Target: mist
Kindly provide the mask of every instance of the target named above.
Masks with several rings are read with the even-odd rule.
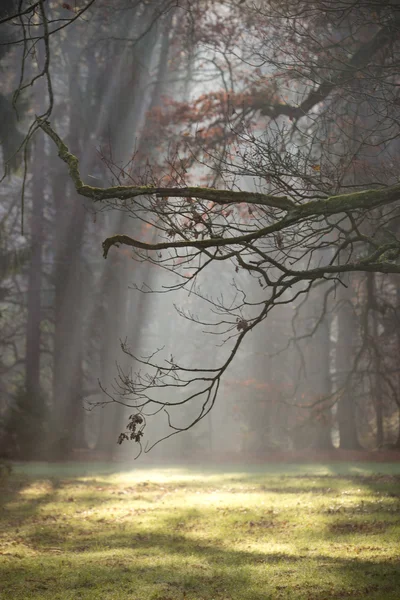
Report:
[[[0,137],[3,172],[0,215],[0,455],[8,461],[89,461],[154,464],[201,463],[257,463],[374,453],[400,448],[398,287],[398,202],[390,195],[398,183],[398,101],[393,71],[396,60],[384,56],[386,44],[393,43],[388,23],[397,22],[397,8],[388,7],[372,15],[368,1],[334,9],[327,15],[315,2],[304,3],[304,13],[297,17],[292,3],[187,4],[119,0],[115,3],[91,2],[82,7],[49,2],[16,17],[23,9],[10,0],[0,9],[1,63],[2,72]],[[376,60],[388,68],[383,76],[377,72]],[[355,195],[371,191],[366,201]],[[348,203],[340,210],[336,198]]]

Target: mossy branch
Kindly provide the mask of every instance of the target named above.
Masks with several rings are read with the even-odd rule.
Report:
[[[94,201],[101,201],[116,198],[124,200],[139,196],[154,195],[161,197],[167,197],[196,198],[211,201],[222,205],[240,203],[263,205],[286,211],[294,209],[295,203],[285,196],[276,196],[252,192],[223,190],[211,188],[197,187],[173,188],[150,186],[114,186],[106,188],[95,187],[84,184],[80,175],[78,158],[70,152],[67,146],[51,126],[49,122],[38,118],[37,122],[42,129],[54,142],[58,149],[59,156],[68,166],[70,175],[79,194],[90,198]]]
[[[96,202],[112,199],[126,200],[141,196],[150,196],[184,198],[194,198],[210,201],[222,205],[244,203],[272,207],[284,212],[275,223],[255,231],[234,237],[214,238],[199,240],[172,241],[153,244],[147,244],[126,235],[115,235],[106,239],[103,244],[103,253],[106,258],[110,248],[114,245],[122,244],[144,250],[159,250],[171,248],[196,248],[200,250],[212,247],[246,244],[314,217],[346,213],[362,210],[366,211],[400,200],[400,184],[380,189],[376,189],[332,196],[325,199],[312,201],[302,204],[296,204],[286,196],[275,196],[261,193],[234,191],[200,187],[173,188],[149,186],[114,186],[106,188],[95,187],[84,184],[80,175],[78,158],[71,153],[66,145],[47,121],[37,118],[38,124],[57,146],[60,158],[67,164],[71,178],[78,194],[90,198]]]

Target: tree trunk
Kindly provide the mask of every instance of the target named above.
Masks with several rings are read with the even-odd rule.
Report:
[[[41,331],[41,301],[42,267],[43,227],[44,197],[44,181],[43,174],[44,140],[41,131],[37,135],[34,152],[31,229],[31,257],[28,275],[27,314],[26,355],[25,388],[27,394],[31,399],[33,406],[40,399],[40,353]]]
[[[377,448],[383,447],[384,439],[384,426],[383,415],[382,388],[381,359],[378,334],[378,329],[377,296],[375,282],[375,275],[372,273],[367,273],[367,306],[369,315],[372,322],[372,330],[371,334],[372,338],[373,366],[373,382],[371,387],[372,397],[376,415],[376,442]],[[365,333],[367,335],[368,329]]]
[[[397,405],[398,413],[398,425],[397,438],[394,445],[396,449],[400,449],[400,369],[398,369],[397,374],[397,383],[398,383],[396,392],[395,401]],[[398,324],[400,317],[400,286],[398,283],[396,290],[396,297],[397,303],[396,310],[396,320]],[[399,326],[396,327],[397,355],[400,356],[400,328]]]
[[[331,390],[330,363],[330,328],[329,317],[325,314],[322,319],[314,336],[309,342],[312,349],[312,355],[315,371],[315,376],[312,381],[314,389],[314,394],[322,398],[330,396]],[[316,436],[314,444],[314,449],[325,450],[332,450],[333,446],[331,433],[332,425],[332,411],[330,398],[320,404],[319,415],[316,425]],[[321,298],[319,304],[322,305]]]
[[[336,364],[337,388],[342,389],[342,393],[338,402],[337,411],[337,419],[338,423],[341,449],[352,450],[360,449],[360,445],[358,441],[356,418],[356,403],[353,395],[352,374],[355,367],[354,363],[355,329],[356,325],[352,302],[352,286],[350,278],[346,278],[344,282],[348,287],[341,286],[339,294],[340,302],[340,307],[338,315],[338,337],[336,347]]]
[[[83,332],[86,295],[84,289],[84,268],[82,250],[86,221],[86,214],[82,198],[75,192],[70,183],[64,184],[64,176],[60,180],[57,174],[53,181],[53,191],[56,210],[55,245],[55,320],[54,343],[53,392],[53,453],[61,459],[69,455],[74,447],[84,445],[82,416],[82,380]],[[70,140],[75,152],[79,150],[81,144],[80,136],[82,132],[79,97],[79,88],[77,84],[79,63],[77,58],[69,74],[70,89],[76,91],[72,96],[70,106]],[[85,155],[81,170],[84,174],[88,165],[88,159]]]
[[[19,446],[24,449],[22,458],[31,458],[40,455],[43,449],[43,443],[46,414],[46,409],[40,383],[41,333],[42,305],[42,267],[43,235],[45,192],[45,180],[43,169],[45,158],[45,147],[43,134],[40,130],[36,135],[33,147],[33,166],[32,201],[30,225],[31,258],[28,273],[27,312],[25,375],[24,390],[20,390],[18,401],[22,416],[20,423],[16,425],[20,439]],[[38,114],[42,114],[45,100],[44,86],[39,84],[35,93],[35,109]],[[39,49],[38,53],[39,61],[43,62],[43,54]]]
[[[55,287],[55,305],[54,360],[53,374],[54,450],[61,457],[70,453],[75,442],[79,411],[76,405],[82,402],[82,351],[83,307],[81,249],[85,223],[85,215],[81,200],[74,194],[68,200],[72,205],[72,209],[65,211],[65,206],[59,207],[57,218],[59,235],[57,241]],[[60,200],[65,203],[65,196]]]

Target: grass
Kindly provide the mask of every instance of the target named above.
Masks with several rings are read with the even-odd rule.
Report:
[[[137,468],[114,473],[115,466],[99,465],[34,465],[17,467],[12,476],[0,484],[0,599],[103,600],[227,600],[231,599],[250,600],[323,600],[338,599],[399,600],[400,585],[400,464],[354,464],[268,466],[255,468],[225,467],[222,472],[212,468]]]

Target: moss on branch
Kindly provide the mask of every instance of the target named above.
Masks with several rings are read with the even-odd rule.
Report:
[[[379,206],[392,203],[400,199],[400,183],[393,186],[381,189],[374,189],[333,196],[323,200],[312,201],[298,207],[297,210],[303,216],[322,215],[327,216],[335,214],[350,212],[357,210],[371,210]]]
[[[189,198],[193,197],[210,201],[223,205],[237,203],[257,204],[288,211],[295,209],[295,204],[285,196],[276,196],[258,193],[242,191],[221,190],[212,188],[200,187],[170,188],[150,186],[114,186],[107,188],[94,187],[84,184],[81,178],[79,170],[79,162],[76,156],[69,152],[68,147],[53,129],[48,121],[37,119],[38,124],[57,146],[59,156],[68,166],[70,175],[78,193],[95,201],[101,201],[115,198],[123,200],[145,195],[155,195],[161,197],[176,197]]]
[[[53,140],[57,147],[59,157],[67,164],[71,178],[77,190],[83,187],[84,185],[79,172],[79,161],[77,157],[70,152],[67,146],[54,130],[51,127],[49,122],[43,119],[37,118],[37,123],[48,136]]]
[[[325,216],[362,210],[368,211],[380,206],[392,203],[400,199],[400,184],[381,189],[377,189],[332,196],[322,200],[311,201],[304,204],[296,204],[286,196],[275,196],[267,194],[242,191],[222,190],[212,188],[200,187],[171,188],[147,186],[114,186],[106,188],[94,187],[84,184],[80,175],[78,158],[69,152],[68,147],[53,129],[48,121],[37,119],[38,124],[57,146],[60,158],[67,164],[71,178],[78,194],[89,198],[96,202],[111,199],[127,200],[139,196],[154,195],[160,197],[195,198],[214,202],[221,205],[244,203],[276,208],[287,213],[273,224],[253,232],[233,237],[186,241],[173,241],[154,244],[147,244],[124,235],[116,235],[106,239],[103,244],[103,253],[105,258],[113,245],[122,244],[137,248],[151,251],[172,248],[196,248],[200,249],[219,246],[231,246],[237,244],[246,244],[314,217]]]

